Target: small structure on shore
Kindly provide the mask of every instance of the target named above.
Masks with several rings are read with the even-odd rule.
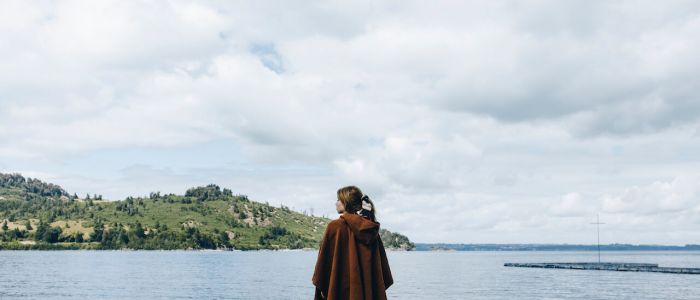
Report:
[[[700,268],[659,267],[658,264],[637,263],[584,263],[504,263],[505,267],[545,268],[560,269],[589,270],[623,271],[626,272],[652,272],[663,273],[686,274],[695,274],[700,275]]]

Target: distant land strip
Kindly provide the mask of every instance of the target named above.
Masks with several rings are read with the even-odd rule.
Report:
[[[555,244],[461,244],[439,243],[415,243],[415,251],[598,251],[598,245]],[[666,245],[646,245],[624,244],[607,244],[599,246],[601,251],[700,251],[700,244],[690,244],[682,246]]]

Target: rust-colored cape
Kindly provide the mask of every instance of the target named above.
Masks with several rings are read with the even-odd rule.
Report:
[[[378,234],[380,224],[356,214],[344,213],[338,219],[331,221],[326,228],[321,244],[312,280],[313,284],[316,286],[315,299],[339,300],[344,299],[387,299],[385,291],[393,284],[393,280],[383,244]]]

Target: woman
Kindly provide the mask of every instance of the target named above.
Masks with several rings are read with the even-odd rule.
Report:
[[[312,281],[316,288],[315,299],[337,300],[342,299],[387,299],[385,290],[393,284],[393,280],[382,241],[378,234],[380,224],[376,220],[375,215],[376,211],[373,202],[355,186],[348,186],[339,189],[337,193],[336,210],[341,214],[339,218],[330,222],[327,226],[321,243]]]

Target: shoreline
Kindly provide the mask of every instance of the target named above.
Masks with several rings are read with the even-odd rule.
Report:
[[[0,251],[69,251],[73,250],[104,251],[210,251],[215,252],[242,251],[310,251],[316,252],[320,249],[311,247],[299,248],[258,248],[254,246],[241,248],[218,248],[214,249],[196,248],[159,249],[110,248],[104,248],[99,242],[86,242],[80,243],[70,242],[50,243],[25,240],[20,241],[4,242],[0,242]],[[413,251],[413,249],[391,248],[385,248],[385,250],[390,252]]]

